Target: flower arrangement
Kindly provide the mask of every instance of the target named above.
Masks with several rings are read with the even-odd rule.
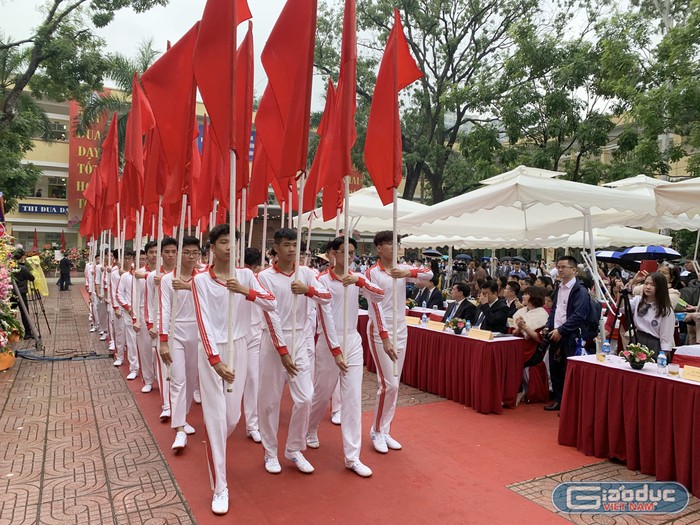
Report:
[[[466,326],[466,320],[459,318],[453,318],[448,321],[445,324],[446,327],[453,330],[455,334],[460,334]]]
[[[647,346],[634,343],[627,344],[627,349],[620,352],[619,355],[625,359],[629,363],[632,368],[638,369],[642,369],[644,365],[649,362],[653,363],[655,362],[653,358],[654,353]]]
[[[416,301],[415,300],[411,298],[407,298],[406,300],[406,304],[407,308],[412,309],[416,307],[417,305]]]
[[[9,343],[16,341],[20,336],[22,332],[21,324],[18,322],[10,305],[13,288],[11,277],[12,272],[17,269],[17,265],[12,257],[13,247],[11,243],[12,238],[8,236],[4,236],[0,238],[0,354],[12,354],[12,350]]]

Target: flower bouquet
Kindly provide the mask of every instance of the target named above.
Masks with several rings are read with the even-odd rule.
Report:
[[[618,355],[624,358],[630,365],[634,369],[641,370],[647,362],[655,363],[653,357],[654,353],[647,346],[635,343],[629,343],[626,350],[621,351]]]
[[[453,318],[445,323],[445,326],[453,331],[457,335],[461,334],[463,330],[466,326],[466,320],[459,318]]]
[[[406,306],[408,309],[412,309],[416,307],[417,305],[416,301],[415,300],[411,298],[407,298],[406,301]]]

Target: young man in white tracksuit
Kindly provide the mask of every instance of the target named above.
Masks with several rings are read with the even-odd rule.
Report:
[[[186,423],[186,416],[191,407],[198,370],[198,351],[199,337],[193,299],[191,282],[197,271],[197,264],[200,254],[199,240],[195,237],[185,235],[182,246],[180,275],[175,275],[177,270],[164,275],[160,282],[159,331],[159,354],[164,364],[170,367],[170,383],[169,387],[171,418],[171,427],[177,432],[171,449],[177,452],[181,451],[187,444],[187,435],[194,434],[195,429]]]
[[[161,399],[161,408],[160,421],[168,421],[171,416],[169,385],[167,367],[164,363],[156,346],[158,337],[159,319],[159,300],[160,293],[159,288],[161,279],[163,275],[171,272],[175,269],[177,261],[177,240],[169,236],[161,240],[161,252],[162,260],[161,267],[148,273],[146,277],[145,304],[146,324],[153,343],[155,355],[156,377],[158,382]]]
[[[402,445],[389,434],[396,406],[400,377],[406,353],[407,329],[405,321],[406,281],[413,281],[418,278],[425,280],[432,280],[433,274],[429,268],[414,268],[409,265],[396,263],[398,255],[393,253],[393,231],[382,231],[375,235],[374,242],[380,260],[366,271],[366,278],[384,290],[384,296],[380,303],[369,303],[369,313],[368,336],[371,352],[377,371],[378,389],[375,415],[370,433],[374,449],[381,453],[387,453],[389,449],[400,450]],[[398,312],[398,319],[393,319],[393,304],[394,282],[397,296]],[[392,332],[394,322],[397,328],[397,338],[396,349],[391,343]],[[397,361],[398,375],[393,374],[393,365]]]
[[[246,424],[246,433],[255,443],[261,443],[261,438],[259,430],[258,409],[259,371],[259,358],[263,327],[263,314],[261,308],[254,308],[251,314],[252,316],[250,333],[246,340],[248,352],[247,372],[243,396],[244,415]],[[245,252],[244,266],[249,269],[256,275],[261,269],[261,252],[255,248],[247,248]]]
[[[310,365],[306,349],[305,326],[308,321],[307,300],[316,301],[319,314],[330,318],[329,304],[332,296],[315,277],[310,268],[301,265],[295,273],[296,231],[282,228],[275,233],[274,248],[278,258],[270,267],[260,272],[258,277],[263,286],[274,294],[277,300],[277,307],[284,332],[284,340],[289,346],[289,350],[278,343],[267,326],[264,332],[260,352],[260,386],[258,400],[260,431],[265,452],[265,469],[274,474],[281,472],[278,456],[278,432],[281,399],[285,382],[289,385],[290,394],[294,403],[290,420],[284,455],[303,473],[311,473],[314,469],[301,452],[306,448],[306,436],[313,392],[313,380],[310,373]],[[332,323],[325,323],[329,345],[335,353],[339,351],[336,334]],[[266,312],[266,324],[269,324],[269,316]]]
[[[132,306],[134,294],[133,262],[136,253],[132,251],[126,251],[124,254],[124,271],[119,277],[116,296],[123,313],[121,318],[124,328],[126,351],[130,371],[127,376],[127,380],[135,380],[140,370],[137,343],[137,335],[135,327],[136,320],[136,316]]]
[[[139,301],[137,315],[137,320],[134,326],[138,328],[137,333],[137,344],[140,368],[142,377],[144,384],[141,391],[144,393],[151,393],[155,379],[155,349],[154,345],[155,339],[149,331],[148,325],[146,285],[146,278],[151,271],[155,270],[157,257],[157,241],[149,241],[144,248],[144,252],[146,263],[142,268],[136,269],[134,273],[135,283],[135,288],[139,294]]]
[[[200,341],[198,356],[199,380],[205,426],[208,457],[213,490],[212,511],[216,514],[225,514],[229,509],[226,473],[226,454],[227,438],[234,430],[241,414],[242,396],[246,381],[248,352],[247,341],[251,331],[253,308],[262,308],[266,313],[276,340],[281,340],[281,328],[277,314],[275,297],[261,285],[251,270],[246,268],[237,268],[234,275],[229,275],[230,245],[229,224],[214,226],[208,235],[213,254],[213,265],[194,276],[192,289]],[[228,325],[229,299],[233,291],[234,313],[233,322]],[[228,354],[229,326],[232,330],[234,356]]]
[[[340,376],[340,396],[342,404],[341,425],[345,466],[364,478],[372,475],[372,470],[360,462],[362,416],[361,401],[362,397],[363,357],[362,341],[357,329],[357,324],[359,305],[358,300],[360,293],[370,302],[380,302],[384,295],[384,291],[359,273],[345,271],[345,249],[343,237],[338,237],[330,243],[328,252],[332,266],[319,277],[319,281],[331,292],[331,320],[341,343],[342,353],[332,352],[326,338],[322,334],[318,340],[315,356],[316,360],[313,398],[307,438],[307,445],[312,448],[319,448],[318,429]],[[349,239],[348,257],[353,260],[357,242],[353,239]],[[347,292],[347,327],[345,327],[345,296]],[[347,343],[343,344],[345,331],[347,329]],[[320,317],[321,325],[326,321]]]
[[[84,271],[85,287],[89,300],[89,305],[90,327],[89,332],[96,332],[99,324],[99,320],[95,306],[96,306],[96,297],[94,283],[95,285],[95,270],[96,262],[92,261],[88,261],[85,266]]]
[[[100,341],[104,341],[108,338],[109,324],[109,316],[104,287],[104,282],[108,258],[108,252],[97,256],[94,272],[94,290],[96,297],[96,310],[99,323]]]
[[[114,343],[115,359],[114,366],[120,366],[123,364],[126,341],[125,326],[123,320],[123,312],[117,298],[119,279],[121,274],[118,250],[113,250],[113,264],[108,276],[109,298],[111,306],[111,336]]]

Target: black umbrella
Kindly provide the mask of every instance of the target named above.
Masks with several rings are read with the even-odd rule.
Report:
[[[423,250],[422,255],[426,257],[442,257],[442,253],[437,250],[433,249],[425,249],[427,250]]]
[[[459,255],[455,256],[455,260],[460,260],[471,261],[472,259],[472,257],[470,255],[466,254],[457,254]]]
[[[631,271],[639,271],[640,267],[640,262],[638,261],[621,258],[622,252],[605,250],[596,252],[596,260],[600,262],[607,262],[616,264],[625,269]]]

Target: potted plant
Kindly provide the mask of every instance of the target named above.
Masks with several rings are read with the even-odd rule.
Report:
[[[407,298],[406,301],[406,306],[408,309],[412,309],[416,307],[417,305],[416,301],[415,300],[411,298]]]
[[[16,264],[12,259],[11,252],[12,254],[8,236],[0,237],[0,370],[4,370],[14,365],[15,359],[11,344],[19,339],[22,332],[21,324],[16,319],[13,311],[10,306],[13,287],[11,279],[11,272],[16,268]]]
[[[645,364],[649,362],[653,363],[655,362],[653,358],[654,353],[647,346],[630,342],[625,350],[622,351],[618,354],[627,361],[633,369],[640,370],[644,367]]]
[[[446,322],[445,326],[453,331],[456,335],[460,335],[463,331],[466,326],[466,320],[459,318],[454,318]]]

